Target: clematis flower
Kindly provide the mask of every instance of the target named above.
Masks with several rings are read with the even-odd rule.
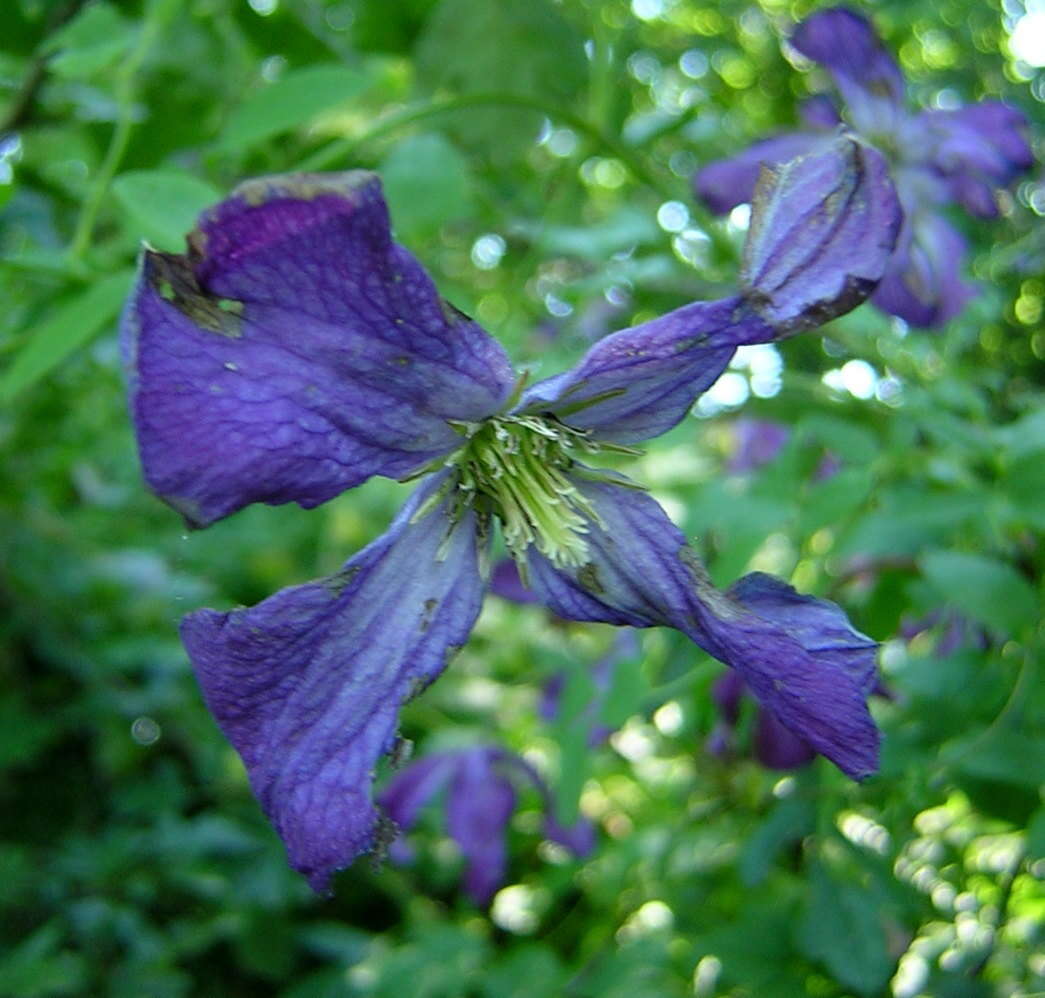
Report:
[[[402,833],[414,827],[425,804],[449,787],[445,801],[446,827],[466,861],[464,876],[465,889],[478,906],[486,904],[505,880],[507,868],[506,830],[517,803],[513,780],[531,784],[539,793],[545,814],[545,835],[580,857],[588,855],[595,846],[595,829],[583,818],[566,828],[556,820],[550,791],[535,769],[525,759],[498,746],[477,746],[462,750],[434,753],[410,765],[395,775],[378,799],[381,807]],[[410,849],[399,848],[399,859],[409,859]]]
[[[909,111],[905,106],[904,83],[899,67],[880,41],[868,19],[841,7],[818,11],[799,24],[790,41],[795,50],[827,69],[844,101],[849,124],[856,133],[887,155],[906,218],[891,263],[871,301],[881,309],[919,327],[940,326],[959,313],[976,290],[961,278],[966,242],[941,212],[947,202],[957,202],[976,218],[993,218],[999,213],[994,193],[1031,167],[1034,157],[1022,132],[1027,123],[1023,113],[998,101],[985,101],[955,110]],[[803,128],[759,141],[738,156],[706,165],[694,176],[695,193],[714,211],[722,214],[751,199],[761,164],[775,164],[809,152],[829,142],[842,119],[830,98],[820,94],[800,107]]]
[[[844,138],[817,155],[766,173],[757,195],[738,295],[694,304],[598,341],[573,369],[525,389],[496,340],[442,299],[419,262],[393,240],[379,181],[373,174],[293,175],[248,181],[200,219],[183,256],[147,251],[121,325],[133,416],[146,481],[194,527],[204,527],[253,502],[317,505],[373,476],[424,478],[386,532],[329,577],[286,588],[251,608],[194,611],[182,620],[181,634],[210,710],[246,765],[253,790],[286,846],[291,864],[323,891],[333,873],[379,843],[381,822],[370,793],[375,764],[396,745],[398,708],[438,677],[472,630],[483,599],[493,526],[539,599],[561,617],[641,627],[671,625],[741,673],[766,707],[855,779],[875,771],[878,735],[865,701],[874,668],[875,643],[852,629],[841,610],[763,574],[749,575],[722,593],[659,505],[630,480],[587,463],[670,429],[721,373],[740,344],[776,340],[852,307],[870,292],[885,266],[899,223],[899,209],[880,155]]]

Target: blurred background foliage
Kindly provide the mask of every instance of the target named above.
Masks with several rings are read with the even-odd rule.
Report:
[[[826,84],[780,41],[815,4],[782,0],[141,0],[6,0],[0,18],[0,187],[3,300],[0,345],[0,994],[14,998],[77,995],[147,998],[194,996],[520,996],[1027,996],[1045,991],[1045,841],[1041,589],[1044,526],[1045,190],[1040,167],[1010,193],[995,224],[954,216],[971,243],[980,296],[942,332],[913,331],[865,306],[823,332],[746,350],[682,425],[649,446],[636,471],[699,546],[719,583],[758,567],[842,603],[860,628],[880,640],[887,698],[873,705],[886,737],[881,775],[858,787],[821,760],[796,773],[768,772],[742,750],[752,719],[744,712],[731,756],[711,755],[705,744],[718,719],[708,691],[722,669],[673,632],[642,633],[603,718],[619,730],[596,749],[577,736],[584,696],[569,696],[557,722],[537,714],[542,683],[562,670],[583,694],[590,668],[613,644],[610,629],[559,623],[537,608],[490,599],[473,640],[444,677],[403,715],[417,754],[494,739],[529,758],[555,787],[564,813],[580,810],[598,823],[599,848],[583,863],[541,838],[538,797],[526,798],[512,825],[510,881],[483,912],[458,890],[460,860],[435,809],[425,817],[413,866],[358,864],[338,877],[333,898],[312,897],[251,797],[241,765],[205,711],[175,629],[185,609],[253,602],[284,585],[330,571],[384,528],[404,487],[378,480],[307,515],[297,508],[253,508],[194,536],[142,487],[129,426],[114,326],[141,238],[175,251],[198,211],[246,176],[297,169],[376,168],[384,178],[398,237],[422,259],[446,296],[489,328],[536,377],[562,368],[599,335],[731,287],[746,215],[712,223],[689,194],[693,169],[794,121],[796,99]],[[1030,0],[887,0],[865,7],[906,71],[912,100],[928,107],[1003,96],[1042,124],[1045,7]],[[741,452],[753,419],[787,427],[784,445],[752,461]]]

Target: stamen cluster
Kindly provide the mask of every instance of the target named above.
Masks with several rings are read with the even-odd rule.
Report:
[[[575,464],[574,452],[597,453],[603,448],[582,431],[576,430],[550,417],[530,415],[497,416],[478,424],[463,424],[469,442],[450,459],[455,468],[454,483],[460,503],[498,517],[507,548],[525,574],[525,553],[531,544],[559,568],[580,567],[588,560],[587,521],[602,524],[596,510],[569,478],[567,473]]]

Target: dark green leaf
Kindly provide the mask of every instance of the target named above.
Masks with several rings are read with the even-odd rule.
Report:
[[[1015,635],[1038,619],[1039,605],[1034,590],[1026,580],[1008,563],[982,555],[951,551],[932,551],[920,558],[920,569],[940,595],[942,601],[955,606],[972,619],[1004,634]]]
[[[28,341],[0,377],[0,402],[6,402],[41,378],[88,341],[115,318],[129,290],[133,276],[129,271],[123,271],[98,281],[85,291],[68,299],[35,329]]]
[[[210,184],[190,174],[173,170],[128,171],[113,182],[113,192],[125,215],[129,232],[136,237],[147,239],[155,248],[171,252],[184,252],[184,237],[193,227],[199,214],[206,208],[221,200],[222,194]]]
[[[337,64],[311,66],[289,72],[277,81],[254,92],[233,111],[220,136],[217,146],[223,151],[236,151],[252,147],[278,134],[307,124],[320,113],[336,106],[361,92],[368,83],[368,75],[361,70]]]

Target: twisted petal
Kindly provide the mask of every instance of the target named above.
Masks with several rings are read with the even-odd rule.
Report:
[[[966,253],[966,244],[961,235],[940,215],[922,212],[906,220],[895,254],[883,279],[872,296],[872,302],[885,312],[898,316],[914,326],[937,327],[944,324],[960,312],[975,293],[975,287],[962,280],[961,273]]]
[[[447,829],[460,848],[466,861],[465,888],[478,905],[486,904],[504,881],[507,866],[506,829],[516,805],[515,791],[506,776],[494,764],[502,753],[498,748],[478,748],[461,753],[450,789],[447,805]]]
[[[799,24],[790,40],[795,49],[826,68],[848,104],[854,122],[860,131],[886,131],[902,112],[904,96],[904,81],[897,63],[882,44],[872,24],[859,13],[840,7],[818,11]]]
[[[1022,112],[997,101],[986,101],[951,111],[932,110],[922,113],[917,119],[923,140],[926,130],[930,137],[932,166],[945,177],[953,197],[977,217],[990,218],[997,216],[994,188],[1006,185],[1033,165],[1033,155],[1024,133],[1028,122]]]
[[[243,758],[255,794],[286,845],[291,864],[307,876],[315,890],[325,890],[331,874],[376,844],[377,814],[371,800],[372,771],[381,754],[394,747],[399,706],[434,680],[468,635],[479,612],[483,588],[477,565],[477,529],[471,512],[452,527],[445,501],[413,525],[410,517],[441,483],[437,478],[419,489],[385,534],[347,562],[336,576],[283,590],[254,607],[223,613],[204,609],[186,616],[180,629],[207,702],[222,729]]]
[[[577,429],[591,429],[598,439],[627,443],[655,437],[675,425],[686,415],[694,400],[715,382],[740,344],[772,341],[778,335],[738,296],[719,301],[688,305],[641,325],[614,333],[595,344],[574,368],[530,387],[523,395],[519,408],[536,412],[550,412]]]
[[[376,177],[357,172],[330,176],[291,175],[248,182],[200,219],[186,256],[145,252],[138,283],[122,319],[122,340],[131,383],[132,407],[146,479],[152,488],[196,526],[204,526],[252,502],[318,504],[376,474],[400,477],[460,444],[446,419],[478,420],[502,406],[514,379],[502,349],[475,324],[441,301],[427,274],[409,253],[391,241],[387,211]]]
[[[807,764],[817,754],[806,741],[790,731],[769,711],[759,708],[755,725],[754,744],[754,755],[762,765],[772,769],[792,769]],[[724,755],[729,751],[740,716],[742,702],[748,692],[745,682],[736,671],[730,671],[718,679],[712,688],[712,697],[718,707],[722,720],[709,737],[708,751],[716,755]]]
[[[780,134],[755,143],[738,155],[710,163],[694,174],[693,183],[696,195],[715,213],[724,214],[738,205],[751,201],[762,166],[779,164],[811,152],[826,140],[822,132],[799,131]]]
[[[745,577],[725,593],[716,589],[680,533],[656,502],[646,495],[606,483],[578,478],[576,483],[596,509],[601,522],[588,524],[589,563],[574,571],[559,570],[534,550],[529,553],[531,582],[536,592],[553,611],[566,618],[643,626],[668,625],[678,628],[713,656],[736,669],[762,704],[786,727],[857,780],[872,774],[877,766],[878,734],[865,702],[874,681],[876,643],[852,629],[841,610],[834,604],[800,595],[783,582],[758,574]]]
[[[741,283],[760,315],[784,335],[816,326],[855,307],[869,295],[886,270],[901,225],[902,212],[884,160],[875,150],[844,134],[810,155],[764,171],[755,191],[751,224],[744,250]]]

